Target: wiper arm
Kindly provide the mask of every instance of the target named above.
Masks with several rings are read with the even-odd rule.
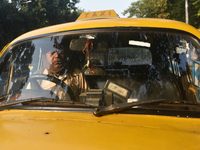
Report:
[[[85,104],[77,103],[73,101],[66,101],[58,98],[54,98],[40,97],[36,97],[38,98],[33,98],[21,100],[13,101],[4,102],[0,102],[0,109],[6,107],[8,107],[19,104],[24,103],[24,104],[27,103],[32,102],[30,103],[35,102],[53,102],[55,105],[61,103],[60,105],[67,106],[72,105],[78,107],[78,106],[81,107],[79,106],[84,107],[92,107],[91,105]]]
[[[95,108],[93,112],[94,115],[98,117],[103,116],[101,115],[109,114],[122,111],[133,107],[135,106],[146,105],[156,103],[165,102],[163,101],[177,102],[176,100],[162,99],[158,100],[156,100],[142,101],[135,102],[129,103],[113,104],[109,105],[111,106],[106,107],[99,109],[101,108]],[[178,102],[184,102],[186,101],[182,101],[178,100]]]
[[[55,101],[55,102],[59,100],[58,98],[49,98],[43,97],[39,97],[37,98],[33,98],[21,100],[13,101],[4,102],[0,102],[0,108],[8,107],[11,106],[22,103],[27,102],[42,101]]]
[[[0,98],[0,102],[4,100],[9,94],[4,94],[6,95],[2,95]]]

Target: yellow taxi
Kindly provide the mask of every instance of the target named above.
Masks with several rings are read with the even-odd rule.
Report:
[[[47,27],[26,33],[17,38],[7,45],[0,53],[0,150],[24,149],[35,150],[45,149],[50,150],[60,149],[83,150],[148,150],[200,150],[200,32],[190,25],[180,22],[170,20],[143,18],[119,18],[113,9],[104,11],[85,12],[74,22]]]

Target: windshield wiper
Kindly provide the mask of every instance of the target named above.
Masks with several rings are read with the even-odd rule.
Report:
[[[159,100],[155,100],[141,101],[129,103],[113,104],[110,105],[110,106],[102,108],[95,108],[93,112],[94,115],[98,117],[103,116],[101,115],[109,114],[122,111],[128,109],[133,108],[131,107],[145,105],[156,103],[167,102],[182,103],[187,103],[186,101],[180,100],[173,100],[165,99],[161,99]]]
[[[37,102],[34,104],[36,105],[36,103],[40,103],[37,106],[42,105],[44,102],[48,104],[49,102],[51,106],[72,106],[72,105],[76,107],[92,107],[91,105],[80,103],[72,101],[68,101],[57,98],[53,98],[41,97],[36,97],[38,98],[33,98],[21,100],[13,101],[4,102],[0,102],[0,109],[3,108],[13,106],[18,104],[22,104],[20,103],[24,104],[29,105],[27,104],[34,102],[32,103]],[[38,102],[43,102],[41,103]],[[45,105],[46,107],[46,104]]]
[[[33,98],[21,100],[13,101],[4,102],[0,102],[0,108],[8,107],[11,106],[26,102],[42,101],[55,101],[55,102],[59,100],[60,99],[54,98],[49,98],[43,97],[39,97],[37,98]]]

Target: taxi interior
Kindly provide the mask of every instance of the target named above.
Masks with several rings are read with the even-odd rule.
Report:
[[[198,103],[198,98],[193,91],[189,89],[188,81],[193,83],[191,67],[189,60],[189,56],[185,53],[180,52],[180,49],[189,42],[195,49],[195,53],[198,49],[194,41],[192,43],[190,37],[184,37],[184,34],[178,34],[171,32],[151,31],[139,31],[121,30],[119,31],[115,30],[102,30],[78,33],[70,33],[31,40],[15,45],[5,56],[4,61],[1,61],[1,66],[5,66],[0,70],[2,79],[0,83],[1,101],[5,102],[23,100],[24,98],[22,95],[26,94],[26,99],[41,97],[56,98],[56,94],[50,91],[41,89],[39,80],[49,80],[57,84],[62,88],[69,93],[69,88],[58,79],[46,77],[34,73],[44,65],[42,61],[42,51],[46,49],[52,49],[56,43],[59,44],[59,48],[64,50],[67,56],[66,61],[66,67],[69,72],[75,68],[80,69],[84,75],[88,87],[87,91],[80,93],[78,98],[63,100],[56,100],[56,102],[62,101],[62,107],[64,101],[71,102],[78,104],[85,104],[91,106],[108,106],[112,104],[127,103],[160,99],[172,100],[176,101],[185,100],[194,103]],[[31,89],[26,89],[29,82],[32,82]],[[35,104],[44,105],[44,103],[35,102]],[[34,103],[22,103],[27,105]],[[32,81],[37,79],[37,83]]]
[[[170,71],[169,60],[166,58],[165,63],[160,60],[155,53],[162,53],[166,57],[169,55],[160,49],[154,50],[158,46],[150,47],[150,43],[140,43],[140,45],[131,45],[131,42],[136,43],[136,41],[140,35],[134,34],[134,38],[129,35],[126,33],[117,33],[118,40],[114,41],[110,41],[109,36],[113,36],[112,33],[110,35],[106,34],[100,34],[100,38],[104,40],[98,40],[98,43],[93,42],[93,48],[90,54],[90,66],[85,68],[84,72],[87,82],[90,88],[87,92],[80,96],[80,100],[84,102],[84,97],[86,93],[86,100],[87,102],[87,97],[90,98],[92,93],[98,93],[104,97],[100,96],[102,100],[97,100],[97,104],[94,105],[99,106],[99,101],[104,107],[113,103],[125,103],[139,100],[143,101],[151,99],[166,99],[164,98],[173,99],[181,99],[181,92],[178,85],[177,81],[175,81],[175,77],[171,74],[172,76],[169,75],[168,71]],[[72,41],[71,45],[77,45],[77,43],[80,39],[76,41]],[[85,47],[83,47],[78,50],[81,50]],[[168,94],[170,91],[170,95]],[[97,95],[94,97],[98,97]],[[134,39],[136,40],[129,40]]]

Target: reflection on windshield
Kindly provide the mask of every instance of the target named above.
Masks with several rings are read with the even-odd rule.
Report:
[[[124,103],[136,101],[144,101],[160,99],[171,99],[184,100],[198,102],[198,95],[194,96],[195,95],[189,82],[193,82],[195,74],[192,74],[193,70],[193,62],[199,60],[198,54],[199,49],[192,40],[182,35],[166,33],[152,32],[95,32],[97,33],[78,34],[55,36],[29,41],[15,46],[9,51],[1,63],[0,76],[1,74],[0,89],[0,93],[1,97],[8,94],[4,101],[13,101],[40,97],[53,98],[57,98],[64,101],[70,101],[88,104],[94,106],[106,106],[112,104]]]

